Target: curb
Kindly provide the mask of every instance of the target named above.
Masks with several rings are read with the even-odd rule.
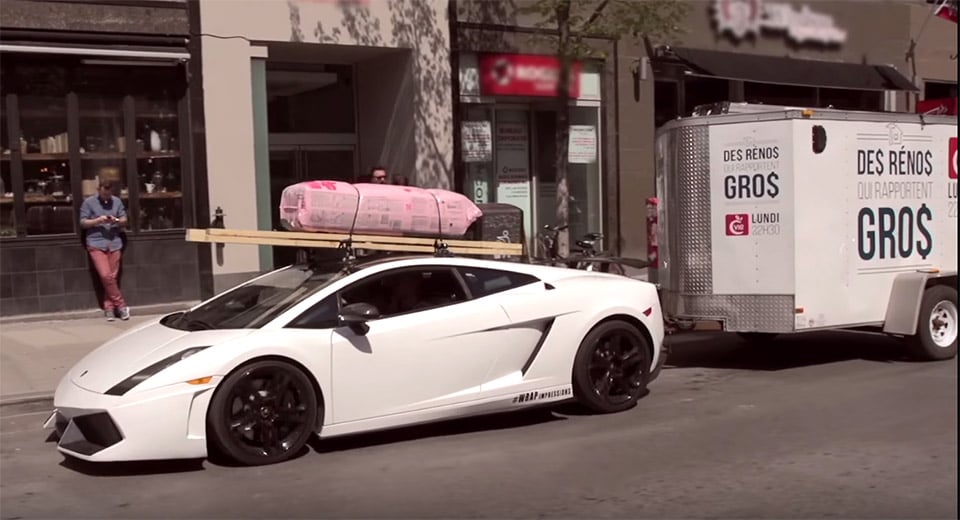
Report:
[[[71,311],[57,313],[29,314],[0,317],[0,324],[12,324],[51,321],[57,321],[87,319],[94,319],[103,317],[103,309],[94,309]],[[136,306],[130,307],[132,315],[159,315],[188,309],[200,303],[200,300],[160,304]]]
[[[33,392],[16,394],[0,398],[0,415],[5,416],[21,413],[28,413],[52,410],[53,406],[53,391],[42,391],[40,392]]]

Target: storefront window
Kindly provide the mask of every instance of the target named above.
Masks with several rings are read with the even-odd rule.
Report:
[[[113,182],[115,195],[120,196],[128,209],[125,158],[126,141],[124,136],[123,103],[122,97],[92,93],[83,93],[78,96],[79,100],[79,115],[81,171],[81,196],[85,198],[96,195],[100,181],[109,180]]]
[[[658,128],[664,124],[680,116],[678,112],[678,82],[672,81],[657,80],[655,83],[654,100],[655,108],[655,127]]]
[[[20,131],[26,146],[21,145],[21,152],[26,212],[26,235],[41,235],[73,233],[76,229],[70,185],[71,179],[69,160],[69,142],[67,128],[67,114],[66,97],[26,94],[19,95]]]
[[[503,107],[464,104],[461,113],[463,148],[464,191],[476,203],[504,203],[520,208],[524,215],[524,227],[531,247],[535,246],[538,231],[557,222],[556,208],[557,186],[556,164],[557,110],[549,103],[538,103],[525,106]],[[599,120],[599,107],[570,107],[570,132],[567,181],[569,192],[569,227],[571,239],[576,240],[590,232],[603,232]]]
[[[463,143],[463,155],[465,175],[464,186],[465,191],[472,201],[477,204],[495,202],[495,196],[491,194],[494,184],[494,160],[492,134],[493,118],[493,109],[480,105],[465,105],[462,115],[461,132]]]
[[[853,110],[882,111],[884,99],[883,92],[879,91],[865,91],[845,89],[839,89],[819,88],[819,107],[830,107],[842,110]]]
[[[139,184],[139,211],[140,229],[145,230],[153,230],[183,227],[181,158],[180,147],[179,123],[176,101],[162,94],[160,95],[136,99],[136,115],[137,135],[135,143],[137,154],[137,176]]]
[[[571,242],[591,232],[603,232],[601,198],[601,167],[599,149],[599,107],[576,107],[570,109],[570,133],[568,159],[568,184],[570,196],[569,213]],[[610,246],[605,242],[601,245],[606,248]]]
[[[494,157],[495,161],[492,192],[495,196],[495,202],[513,205],[523,210],[524,228],[528,237],[535,236],[534,228],[538,225],[533,216],[533,200],[531,172],[531,133],[528,109],[498,108],[495,113],[493,133],[494,139]]]
[[[817,106],[817,88],[813,87],[744,82],[744,95],[746,102],[769,105],[790,106]]]
[[[603,232],[600,185],[599,136],[599,107],[570,107],[570,136],[568,142],[568,156],[567,181],[569,194],[568,217],[571,244],[590,232]],[[556,209],[557,186],[556,181],[556,142],[557,112],[552,110],[539,110],[533,113],[536,136],[535,170],[537,183],[537,227],[554,224],[557,220]]]
[[[4,146],[9,147],[11,128],[20,134],[17,153],[3,149],[3,192],[0,198],[0,235],[16,234],[15,224],[22,210],[22,232],[29,236],[77,233],[79,209],[82,199],[95,194],[100,181],[110,179],[116,184],[115,194],[123,199],[134,231],[183,227],[182,169],[185,162],[180,153],[180,128],[186,84],[184,66],[168,62],[149,62],[52,55],[4,53],[0,60],[2,89],[15,111],[4,106]],[[23,193],[14,193],[17,171],[22,171]],[[23,209],[13,202],[23,196]],[[8,112],[18,114],[16,121],[11,121]]]
[[[6,102],[6,98],[0,98],[0,237],[16,236],[14,202],[12,183],[11,163],[12,151],[10,147],[10,135],[8,129],[8,122]]]
[[[556,112],[552,110],[536,110],[533,116],[536,139],[534,166],[537,183],[537,229],[533,230],[534,235],[546,225],[553,225],[557,222],[556,207],[556,182],[557,178],[556,171],[557,154],[556,149],[556,133],[557,121]],[[547,251],[538,251],[542,255],[547,255]]]
[[[929,80],[924,82],[924,99],[939,99],[957,97],[957,83],[953,82],[931,81]]]
[[[684,107],[683,113],[679,116],[690,116],[699,105],[706,105],[730,100],[730,80],[700,77],[692,78],[685,78],[683,89],[684,97],[683,101]]]

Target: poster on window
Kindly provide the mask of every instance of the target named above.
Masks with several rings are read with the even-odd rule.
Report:
[[[597,142],[596,127],[592,125],[571,125],[569,131],[568,154],[568,162],[574,164],[591,164],[596,162],[597,154]]]
[[[522,121],[499,120],[496,125],[496,184],[497,202],[513,205],[521,209],[524,214],[524,226],[529,230],[531,209],[530,192],[529,147],[529,135],[527,123]]]
[[[476,204],[482,204],[490,202],[490,198],[488,177],[488,165],[484,163],[474,163],[466,165],[466,185],[469,191],[469,195],[472,201]]]
[[[488,162],[492,160],[492,136],[491,125],[489,121],[466,121],[462,123],[461,133],[463,160],[468,163],[475,162]]]

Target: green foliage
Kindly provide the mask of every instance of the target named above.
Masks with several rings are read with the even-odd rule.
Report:
[[[639,41],[646,37],[655,41],[663,41],[681,33],[680,24],[690,8],[689,3],[681,0],[530,0],[517,7],[517,14],[534,16],[538,21],[534,24],[539,28],[558,31],[558,13],[563,9],[569,9],[570,42],[565,50],[563,45],[557,45],[556,37],[550,37],[562,58],[603,57],[603,52],[590,45],[590,37],[628,38]]]

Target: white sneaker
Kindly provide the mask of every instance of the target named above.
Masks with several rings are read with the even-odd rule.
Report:
[[[120,309],[120,318],[123,320],[129,320],[130,316],[130,312],[129,307],[124,307]]]
[[[115,320],[115,316],[114,311],[113,309],[108,309],[103,312],[108,322],[111,322]]]

